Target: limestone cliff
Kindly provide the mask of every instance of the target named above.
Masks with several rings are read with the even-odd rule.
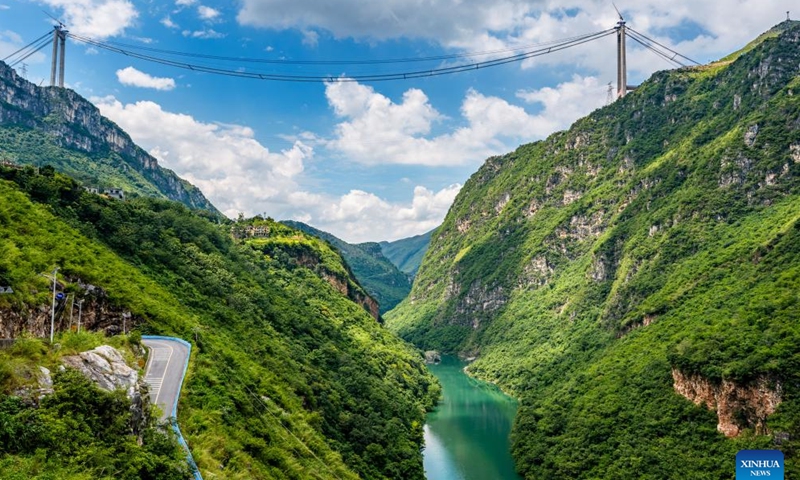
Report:
[[[0,61],[0,133],[5,134],[0,145],[0,160],[9,160],[17,164],[51,165],[93,186],[121,187],[129,193],[137,193],[152,196],[162,196],[185,204],[190,207],[217,211],[197,188],[179,177],[173,172],[160,166],[155,158],[136,145],[127,133],[102,115],[95,106],[72,90],[53,87],[39,87],[19,76],[6,64]],[[84,155],[74,159],[71,153],[77,151]],[[47,145],[53,146],[56,150],[45,150]],[[33,135],[36,139],[28,139],[25,135]]]
[[[724,380],[718,384],[710,381],[699,375],[688,375],[681,372],[677,369],[672,369],[675,391],[698,405],[704,405],[709,409],[715,411],[719,420],[717,429],[727,437],[735,437],[745,428],[753,428],[757,434],[769,434],[766,424],[767,417],[775,412],[782,400],[782,386],[780,381],[770,380],[766,377],[762,376],[755,381],[745,385],[741,385],[729,380]]]

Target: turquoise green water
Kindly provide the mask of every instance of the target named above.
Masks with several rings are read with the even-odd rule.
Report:
[[[506,396],[495,387],[468,377],[463,371],[466,364],[452,357],[444,357],[439,365],[429,365],[429,369],[441,382],[443,389],[443,400],[436,410],[428,415],[425,430],[424,466],[428,480],[518,480],[509,451],[510,447],[509,436],[513,419],[517,408],[516,401]]]

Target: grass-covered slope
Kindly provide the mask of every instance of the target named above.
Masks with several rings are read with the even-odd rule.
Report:
[[[800,475],[800,463],[796,455],[800,431],[800,364],[800,23],[788,21],[737,56],[710,66],[658,73],[625,98],[582,119],[570,129],[501,157],[490,158],[463,188],[431,244],[408,299],[386,315],[387,325],[418,345],[479,357],[469,368],[472,373],[495,382],[522,400],[513,431],[513,454],[525,478],[732,478],[735,452],[743,448],[781,448],[787,455],[788,477]],[[776,413],[763,406],[767,397],[781,402]],[[729,439],[717,430],[717,423],[735,427]],[[676,393],[676,387],[697,401],[700,406]]]
[[[291,221],[283,221],[282,223],[303,231],[328,242],[340,253],[352,270],[355,277],[372,296],[378,301],[381,314],[393,308],[406,297],[412,287],[408,276],[402,272],[382,254],[379,244],[372,242],[357,244],[350,244],[329,233],[317,229],[301,222]]]
[[[423,234],[390,242],[386,241],[380,243],[381,250],[384,256],[395,265],[398,269],[412,277],[416,275],[417,271],[428,248],[433,230]]]
[[[205,478],[258,479],[423,478],[420,449],[425,408],[430,406],[439,391],[418,354],[387,331],[337,288],[346,270],[339,256],[322,241],[284,226],[273,224],[268,238],[232,240],[231,225],[218,225],[174,202],[142,198],[120,203],[84,192],[74,181],[48,170],[38,176],[32,169],[3,170],[0,183],[0,274],[16,293],[0,296],[0,316],[34,318],[40,307],[49,305],[48,281],[37,274],[60,266],[59,281],[79,299],[91,285],[103,288],[111,305],[130,311],[130,320],[142,333],[171,334],[191,340],[195,345],[179,408],[179,423]]]

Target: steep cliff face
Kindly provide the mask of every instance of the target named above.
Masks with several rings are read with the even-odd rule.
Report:
[[[81,330],[94,331],[102,331],[109,335],[113,335],[128,332],[145,322],[142,318],[119,306],[109,299],[107,292],[101,288],[84,282],[80,279],[68,277],[71,287],[77,290],[55,301],[54,331],[77,330],[79,320]],[[0,306],[0,338],[16,338],[24,334],[28,334],[42,338],[49,337],[50,331],[52,303],[35,306],[24,304]],[[56,288],[61,293],[64,289],[64,284],[59,283]]]
[[[302,231],[328,242],[332,246],[342,255],[358,282],[368,294],[369,301],[376,302],[379,313],[383,313],[393,308],[407,295],[411,287],[411,283],[408,276],[402,272],[386,258],[382,254],[380,245],[376,243],[350,244],[329,233],[317,229],[301,222],[291,221],[284,221],[280,223]]]
[[[740,434],[744,428],[752,428],[758,434],[764,435],[769,433],[767,426],[767,417],[776,411],[782,400],[782,384],[778,381],[771,381],[763,376],[746,385],[738,385],[734,382],[729,380],[723,380],[720,384],[716,384],[698,375],[687,375],[674,368],[672,372],[675,391],[698,405],[704,405],[709,409],[715,411],[719,420],[716,428],[727,437],[734,437]]]
[[[378,302],[357,286],[353,278],[343,277],[339,275],[325,271],[325,269],[319,269],[319,273],[322,278],[334,287],[337,291],[361,306],[376,320],[380,320],[380,314]],[[310,265],[312,269],[319,265]]]
[[[326,234],[306,225],[296,230],[297,222],[275,222],[270,219],[266,220],[254,219],[250,221],[256,226],[266,227],[267,234],[259,238],[244,240],[253,247],[262,251],[267,255],[283,263],[288,267],[303,267],[328,283],[338,292],[362,307],[377,321],[382,321],[379,304],[363,287],[348,265],[329,241],[320,238],[320,234],[333,238],[331,234]],[[239,222],[234,226],[234,230],[245,228],[243,223]]]
[[[135,144],[128,135],[115,124],[101,115],[96,107],[72,90],[52,87],[39,87],[17,75],[8,65],[0,61],[0,134],[3,140],[0,144],[0,157],[18,164],[51,165],[85,182],[87,186],[120,187],[131,193],[162,197],[181,202],[190,207],[217,211],[198,189],[179,177],[172,171],[159,166],[157,160]]]
[[[408,299],[386,315],[387,325],[418,346],[478,357],[469,372],[498,383],[523,399],[513,433],[515,459],[526,478],[700,478],[709,466],[687,454],[680,445],[711,452],[719,466],[734,448],[770,444],[757,434],[796,432],[795,411],[794,355],[800,353],[800,171],[800,22],[784,22],[742,53],[711,65],[657,73],[629,95],[575,123],[569,130],[486,161],[464,186],[430,244]],[[686,397],[676,394],[672,370],[699,376],[681,384]],[[783,394],[760,392],[761,378],[780,384]],[[736,447],[717,431],[717,423],[728,436],[748,430],[757,435],[739,435]],[[693,403],[698,401],[719,413],[719,418]],[[694,380],[701,394],[689,392]],[[633,458],[644,459],[634,465],[623,460]],[[780,428],[769,425],[780,416]],[[685,464],[671,465],[676,457]]]

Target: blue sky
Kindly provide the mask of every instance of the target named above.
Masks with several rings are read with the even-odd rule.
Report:
[[[66,84],[93,102],[163,164],[199,187],[227,215],[264,213],[277,219],[299,219],[352,242],[398,239],[427,231],[440,223],[459,188],[488,156],[508,152],[521,144],[541,139],[606,103],[608,82],[615,80],[615,38],[611,36],[558,53],[493,68],[439,77],[387,82],[286,83],[220,76],[151,63],[68,40]],[[492,0],[240,0],[232,3],[207,0],[148,1],[132,0],[0,0],[0,59],[48,31],[53,23],[42,10],[62,19],[72,33],[97,40],[160,49],[212,55],[280,60],[330,60],[415,58],[516,48],[608,29],[617,23],[611,2],[587,0],[552,1]],[[692,0],[621,0],[617,3],[631,27],[703,63],[722,57],[786,18],[790,0],[730,0],[711,2]],[[193,59],[197,62],[228,68],[255,68],[264,73],[328,75],[333,77],[415,70],[419,64],[287,66]],[[629,83],[637,83],[670,64],[629,42]],[[27,60],[27,79],[37,83],[49,81],[49,47]],[[453,64],[441,60],[423,64],[424,69]]]

